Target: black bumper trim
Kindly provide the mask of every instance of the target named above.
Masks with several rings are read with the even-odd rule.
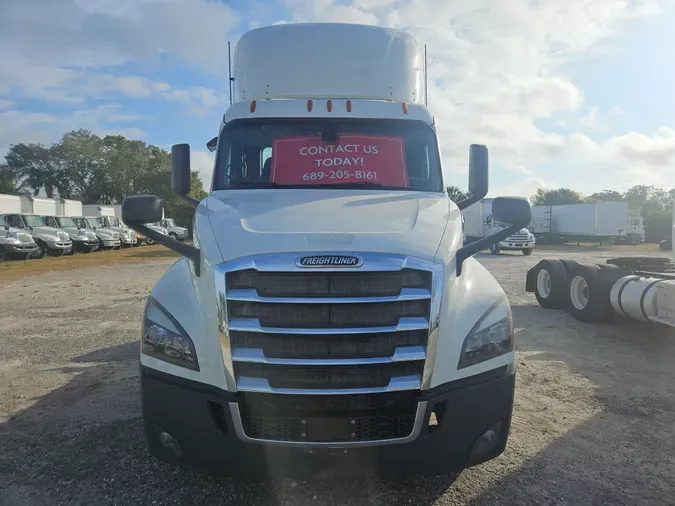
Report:
[[[449,383],[420,394],[418,400],[427,402],[422,430],[415,440],[406,444],[334,449],[316,449],[277,447],[242,441],[236,434],[229,407],[229,402],[237,402],[237,395],[209,385],[176,377],[141,366],[141,389],[144,424],[150,452],[158,458],[180,466],[215,475],[243,475],[306,476],[321,472],[342,476],[433,475],[446,474],[487,461],[501,454],[507,443],[513,406],[515,373],[511,367],[503,367],[487,373]],[[488,453],[471,458],[470,453],[475,441],[486,431],[500,422],[502,427],[497,443]],[[182,448],[179,453],[160,443],[158,436],[163,430],[174,436]],[[434,411],[438,425],[430,426],[428,421]]]

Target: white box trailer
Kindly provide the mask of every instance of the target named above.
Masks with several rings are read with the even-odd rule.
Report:
[[[629,222],[629,215],[628,202],[595,202],[590,203],[544,206],[533,206],[531,228],[535,236],[555,235],[566,239],[601,238],[609,238],[618,237],[626,233]]]
[[[21,197],[14,195],[0,194],[0,214],[20,214],[22,211],[22,206]]]
[[[83,215],[83,204],[79,201],[67,199],[56,200],[56,216],[61,217],[79,217]]]
[[[25,196],[21,196],[21,212],[25,214],[32,214],[48,216],[56,216],[56,199]]]
[[[116,216],[114,206],[110,205],[83,205],[82,208],[83,216],[91,216],[95,217],[108,216]]]

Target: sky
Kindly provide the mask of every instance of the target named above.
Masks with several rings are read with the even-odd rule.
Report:
[[[491,158],[490,195],[530,196],[539,188],[569,187],[586,194],[607,189],[622,191],[637,183],[675,189],[675,67],[672,63],[675,40],[675,0],[220,0],[3,0],[0,30],[0,157],[14,144],[34,142],[50,144],[72,129],[87,128],[100,135],[115,133],[169,149],[173,143],[190,142],[193,164],[208,187],[213,161],[204,144],[216,134],[228,102],[227,45],[253,27],[292,22],[345,22],[383,25],[406,30],[428,48],[429,107],[436,119],[447,183],[466,188],[469,144],[488,144]]]

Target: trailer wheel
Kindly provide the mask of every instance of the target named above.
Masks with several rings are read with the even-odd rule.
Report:
[[[612,284],[603,280],[598,274],[601,269],[596,265],[589,265],[579,264],[572,268],[569,285],[569,311],[577,320],[585,322],[598,322],[610,320],[614,313],[610,299],[610,292]]]
[[[562,309],[567,307],[568,293],[568,276],[562,263],[557,260],[543,260],[536,266],[535,276],[534,293],[540,306],[549,309]]]

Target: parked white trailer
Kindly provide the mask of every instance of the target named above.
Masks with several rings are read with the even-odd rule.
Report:
[[[27,196],[21,196],[21,212],[25,214],[31,214],[52,216],[56,216],[56,199]]]
[[[567,240],[609,239],[622,237],[627,235],[631,222],[628,220],[635,217],[629,212],[628,202],[596,202],[589,203],[543,206],[533,206],[530,228],[537,238],[538,242],[550,236]],[[635,241],[640,243],[640,227],[639,223],[631,229],[636,231]]]
[[[526,291],[534,293],[541,307],[555,309],[567,309],[576,319],[586,322],[608,321],[616,314],[648,323],[660,324],[675,327],[675,250],[671,258],[642,256],[607,259],[607,264],[584,264],[562,259],[544,259],[528,271],[526,278]],[[674,204],[672,237],[675,242],[675,208]]]
[[[508,227],[506,225],[497,223],[493,220],[492,213],[492,198],[486,198],[469,206],[462,211],[464,220],[464,233],[465,241],[469,243],[491,235]],[[490,250],[492,254],[498,254],[503,250],[514,250],[521,251],[525,255],[530,255],[535,247],[535,236],[526,228],[523,229],[492,246]]]
[[[85,216],[95,217],[106,216],[116,216],[115,211],[115,207],[112,205],[82,205],[82,215]]]
[[[22,204],[20,196],[12,195],[0,194],[0,214],[21,213],[22,211]]]
[[[56,216],[61,217],[75,217],[82,216],[83,212],[83,206],[81,202],[76,200],[65,199],[61,199],[56,201]]]

